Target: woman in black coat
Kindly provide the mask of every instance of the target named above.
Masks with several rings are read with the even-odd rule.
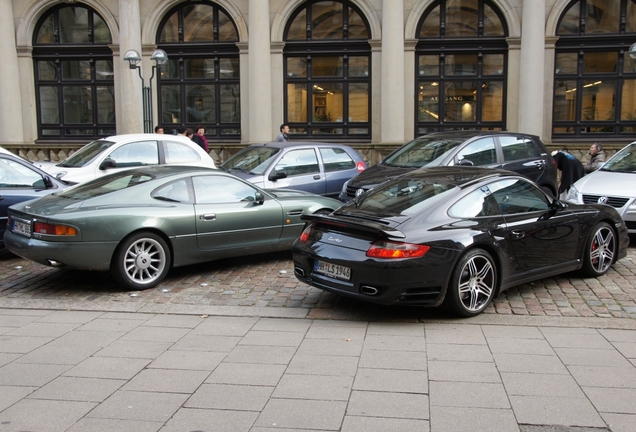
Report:
[[[553,156],[556,162],[558,168],[561,172],[561,178],[558,193],[560,199],[565,199],[570,188],[574,183],[585,175],[583,164],[574,156],[568,153],[562,151],[558,151]]]

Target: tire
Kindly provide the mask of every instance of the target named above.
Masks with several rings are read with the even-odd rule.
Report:
[[[455,314],[464,317],[471,317],[480,314],[491,302],[497,290],[497,274],[495,262],[489,253],[482,249],[471,249],[461,257],[457,265],[453,271],[443,305],[446,309]]]
[[[612,264],[616,255],[617,247],[617,238],[611,226],[605,222],[601,222],[594,227],[586,244],[583,260],[583,270],[586,275],[592,277],[597,277],[606,273]]]
[[[159,235],[149,232],[138,232],[124,239],[118,246],[111,264],[111,275],[121,284],[135,290],[142,290],[154,287],[164,279],[170,269],[171,253],[166,242]]]

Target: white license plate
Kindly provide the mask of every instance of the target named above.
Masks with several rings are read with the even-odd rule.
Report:
[[[345,280],[350,280],[351,274],[351,269],[347,267],[316,260],[314,264],[314,272],[322,274],[326,276],[338,279]]]
[[[31,235],[31,225],[29,222],[19,221],[21,220],[12,219],[12,222],[11,231],[17,234],[18,234],[30,237]]]

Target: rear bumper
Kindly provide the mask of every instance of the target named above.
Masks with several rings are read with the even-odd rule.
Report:
[[[116,242],[87,243],[83,242],[50,242],[21,236],[7,231],[4,236],[5,246],[12,253],[28,260],[44,265],[58,267],[66,267],[76,269],[105,271],[109,270],[112,256],[117,246]]]

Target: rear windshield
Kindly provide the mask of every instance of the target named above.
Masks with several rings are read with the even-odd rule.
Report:
[[[385,183],[374,188],[343,207],[346,212],[346,207],[354,207],[365,211],[374,212],[386,215],[410,215],[436,205],[449,193],[459,187],[434,179],[414,179],[400,178]]]
[[[246,172],[252,174],[263,174],[276,156],[281,150],[280,148],[264,147],[249,147],[242,150],[232,157],[221,166],[228,171],[237,171]]]
[[[98,140],[87,144],[64,161],[57,166],[78,168],[89,164],[101,153],[115,144],[114,142],[105,140]]]
[[[125,170],[118,173],[101,177],[95,180],[80,184],[71,188],[65,190],[57,194],[57,196],[77,200],[83,200],[103,195],[135,186],[144,183],[155,178],[145,173],[140,173],[134,170]]]
[[[606,163],[602,166],[601,170],[604,171],[617,172],[636,173],[636,144],[632,144],[624,148],[617,153]]]
[[[435,166],[439,165],[446,155],[453,149],[465,141],[465,139],[438,139],[426,137],[422,137],[410,142],[399,149],[381,163],[385,165],[414,168],[426,166]]]

